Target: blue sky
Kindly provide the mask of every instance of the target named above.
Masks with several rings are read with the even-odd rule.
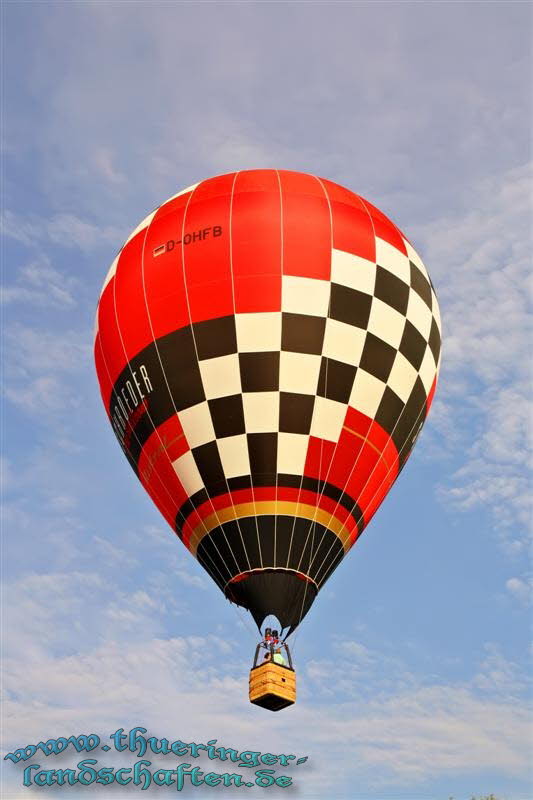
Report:
[[[156,736],[310,756],[308,764],[292,771],[296,789],[255,791],[255,795],[396,800],[467,798],[484,792],[514,800],[532,795],[529,755],[530,487],[528,460],[531,318],[528,289],[530,251],[531,7],[524,3],[92,3],[5,3],[4,75],[3,371],[4,695],[3,751],[58,734],[108,733],[142,723]],[[253,623],[230,606],[161,520],[124,460],[102,409],[92,359],[93,316],[101,284],[116,251],[141,218],[178,189],[216,173],[265,166],[309,171],[345,184],[383,209],[411,238],[433,277],[443,314],[443,365],[436,400],[414,455],[368,530],[322,592],[295,641],[300,696],[295,708],[273,716],[247,704],[247,674],[255,640]],[[4,797],[32,797],[20,787],[20,767],[6,769]]]

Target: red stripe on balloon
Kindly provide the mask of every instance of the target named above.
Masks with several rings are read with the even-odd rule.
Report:
[[[113,277],[107,285],[100,299],[98,310],[98,323],[99,337],[106,366],[109,377],[113,385],[126,365],[127,360],[119,330],[117,326],[116,312],[114,295],[116,277]],[[118,266],[122,258],[123,250],[119,257]]]
[[[325,280],[329,280],[331,275],[331,229],[329,205],[320,181],[312,176],[289,171],[280,171],[283,205],[283,274]]]
[[[235,311],[239,313],[260,312],[271,312],[281,310],[281,215],[279,186],[275,170],[257,170],[238,173],[236,178],[232,206],[231,242],[235,300]]]
[[[189,449],[181,425],[177,416],[172,416],[158,427],[150,436],[144,445],[139,458],[138,467],[139,480],[172,528],[175,528],[175,521],[178,510],[189,497],[182,485],[172,463]]]
[[[376,250],[374,230],[372,221],[360,198],[352,192],[330,181],[322,179],[330,198],[333,220],[333,247],[360,257],[375,263]]]
[[[428,414],[431,407],[436,389],[437,381],[437,375],[435,377],[426,401],[426,408],[425,417]]]
[[[231,193],[234,177],[233,173],[205,181],[197,187],[187,208],[182,246],[182,250],[190,313],[190,318],[193,323],[234,314],[233,287],[230,260],[230,239],[229,234]]]
[[[205,502],[187,516],[182,528],[182,539],[185,545],[189,547],[191,537],[195,529],[208,517],[217,511],[245,503],[258,503],[262,501],[279,502],[285,501],[315,506],[333,515],[350,533],[352,537],[357,535],[357,527],[354,519],[346,508],[337,504],[335,500],[319,493],[308,490],[300,491],[295,487],[271,486],[237,490],[219,495]]]
[[[407,252],[403,237],[397,227],[378,209],[366,200],[363,201],[371,216],[376,236],[389,243],[406,256]]]
[[[120,256],[114,281],[116,311],[120,333],[126,353],[122,368],[144,348],[152,342],[152,335],[145,303],[142,274],[142,262],[146,229],[137,233],[131,241],[126,244]],[[119,373],[112,377],[117,378]]]
[[[374,504],[373,497],[378,490],[382,482],[386,481],[389,486],[395,479],[398,473],[398,453],[392,439],[378,423],[350,407],[337,444],[310,437],[304,473],[305,475],[334,485],[355,501],[363,513],[365,522],[369,513],[373,513]]]
[[[181,244],[183,221],[186,205],[190,197],[189,193],[169,201],[161,206],[156,213],[147,233],[144,252],[144,263],[143,276],[146,301],[153,331],[152,341],[183,327],[189,323],[187,300],[183,275]]]
[[[102,398],[106,412],[109,417],[109,407],[113,385],[109,377],[102,353],[102,345],[99,331],[95,339],[94,350],[94,354],[96,370]]]
[[[310,435],[308,445],[305,465],[303,471],[305,476],[325,481],[329,470],[336,446],[335,442],[320,439]]]

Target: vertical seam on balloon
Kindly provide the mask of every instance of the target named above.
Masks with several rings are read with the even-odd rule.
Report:
[[[147,316],[155,348],[167,389],[176,415],[179,422],[179,415],[177,411],[164,368],[160,354],[156,338],[154,332],[151,316],[147,299],[145,276],[145,246],[149,230],[152,224],[153,219],[146,230],[143,244],[141,260],[141,274],[143,290],[143,294]],[[226,562],[218,550],[215,544],[215,547],[219,553],[221,560],[229,574],[231,575],[231,571]],[[149,416],[152,424],[162,445],[163,445],[159,433],[149,414]],[[169,454],[165,451],[171,465],[172,465]],[[196,506],[192,505],[196,512]],[[180,508],[180,512],[184,517],[183,513]],[[188,200],[190,202],[190,195]],[[188,497],[188,492],[186,492],[186,493]]]
[[[313,532],[310,548],[308,575],[310,572],[310,567],[314,560],[313,551],[316,535],[316,516],[320,502],[322,498],[326,483],[325,478],[321,489],[320,490],[324,445],[324,441],[321,437],[320,444],[320,454],[318,476],[319,497],[315,505],[315,510],[298,564],[297,570],[299,570],[307,545],[311,531]],[[331,307],[331,288],[332,282],[331,267],[333,247],[333,219],[330,198],[325,186],[319,177],[315,175],[314,177],[320,185],[325,196],[328,206],[330,229],[330,242],[329,253],[330,263],[329,286],[329,294],[328,305],[324,328],[324,336],[322,344],[321,361],[324,357],[324,347],[326,336],[327,319],[329,319]],[[298,626],[302,619],[307,591],[307,581],[306,584],[302,604],[298,621]],[[325,369],[325,376],[324,395],[327,400],[328,361],[326,358]],[[326,534],[325,530],[320,541],[322,541]]]
[[[292,547],[298,511],[305,472],[305,463],[304,463],[298,491],[298,496],[295,514],[292,527],[288,551],[286,566],[285,568],[288,568]],[[329,313],[331,298],[331,280],[329,286],[328,313]],[[314,412],[316,405],[316,393],[315,395],[313,405],[313,413],[311,416],[311,427]],[[323,354],[325,335],[325,327],[321,350],[321,359]],[[311,436],[311,430],[310,428],[308,440],[308,453]],[[307,544],[308,538],[307,536],[302,553],[302,558]],[[329,209],[330,213],[330,231],[331,229],[331,209]],[[327,196],[326,198],[329,208],[329,202]],[[330,264],[331,262],[331,248],[330,250]],[[312,176],[317,180],[316,176]],[[320,378],[320,371],[319,373],[319,380]],[[300,559],[299,565],[301,562],[301,557]],[[320,483],[320,478],[318,482]]]
[[[279,387],[278,408],[278,438],[276,456],[275,500],[274,525],[274,568],[277,564],[277,531],[278,509],[278,458],[280,443],[280,424],[279,424],[281,409],[281,390]],[[283,200],[281,182],[279,170],[275,170],[278,183],[280,202],[280,318],[281,316],[281,297],[283,282],[284,256]],[[280,386],[279,381],[281,373],[281,341],[280,343],[280,357],[278,371],[278,387]]]
[[[197,346],[192,319],[189,300],[185,266],[185,247],[184,240],[187,211],[195,189],[191,193],[187,201],[184,211],[182,224],[181,247],[181,259],[185,296],[189,319],[189,323],[197,360],[198,367],[199,369],[199,359]],[[239,568],[235,555],[230,546],[225,532],[219,521],[220,529],[226,541],[229,550],[238,570]],[[217,510],[216,510],[211,497],[209,493],[207,493],[214,515],[219,519]],[[211,540],[219,555],[221,555],[215,542],[213,536]],[[174,403],[173,397],[172,402]]]
[[[328,308],[326,314],[324,330],[324,338],[322,343],[321,360],[324,358],[324,346],[326,334],[327,322],[329,318],[331,306],[331,263],[333,247],[333,222],[330,198],[323,183],[317,176],[313,176],[319,183],[325,196],[328,206],[330,225],[330,245],[329,252],[330,262],[329,293]],[[318,499],[315,507],[317,509],[323,494],[327,480],[322,481],[321,476],[324,448],[324,441],[322,437],[320,440],[320,454],[318,476]],[[311,523],[305,541],[297,568],[300,569],[301,564],[312,529],[314,532],[316,517],[316,513]],[[327,398],[327,379],[328,365],[326,361],[325,372],[325,384],[324,393]],[[311,547],[308,570],[313,562],[312,544]],[[313,412],[313,416],[316,406],[316,397]],[[319,488],[322,482],[322,489]],[[314,543],[314,533],[312,543]]]
[[[234,174],[232,183],[229,214],[229,259],[231,279],[232,297],[234,323],[236,326],[236,309],[234,284],[233,261],[232,226],[234,190],[239,171]],[[245,542],[237,515],[235,515],[238,529],[249,569],[251,570],[251,563],[247,551]],[[225,474],[226,487],[232,504],[232,509],[235,511],[232,493],[229,488],[229,484]],[[255,518],[256,530],[258,542],[259,552],[261,556],[257,518]],[[252,477],[250,474],[250,483],[255,510],[255,500],[253,492]],[[242,383],[239,367],[239,379],[241,386],[241,397],[242,395]],[[239,361],[238,348],[238,342],[237,345],[237,358]]]
[[[280,266],[281,270],[280,279],[280,321],[281,327],[280,334],[282,338],[283,314],[283,286],[284,264],[284,230],[283,207],[283,195],[281,179],[278,169],[276,171],[280,197],[280,221],[281,225],[280,238]],[[277,467],[280,443],[280,421],[281,399],[281,390],[278,383],[279,396],[278,401],[278,433],[276,457],[276,502],[275,527],[275,539],[274,552],[275,564],[277,564],[277,505],[278,483],[278,471]],[[288,568],[292,538],[296,522],[296,516],[293,520],[293,525],[291,533],[291,542],[289,546],[286,568]],[[285,606],[287,602],[287,596],[289,589],[287,585],[285,585],[282,605]],[[281,365],[282,343],[280,338],[280,351],[279,376],[281,376]],[[300,491],[303,481],[303,468],[300,486]],[[299,508],[297,504],[296,511]],[[289,595],[289,601],[292,596]]]

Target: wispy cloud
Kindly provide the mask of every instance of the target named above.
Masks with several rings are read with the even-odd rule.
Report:
[[[78,303],[77,293],[81,282],[72,276],[68,276],[51,266],[47,257],[41,256],[20,269],[14,282],[9,286],[2,287],[0,298],[4,304],[20,304],[48,308],[69,309],[75,307]]]
[[[209,731],[228,746],[294,751],[295,746],[314,761],[319,772],[298,775],[298,783],[307,797],[327,791],[328,780],[320,762],[327,758],[328,768],[342,770],[336,797],[351,797],[349,786],[364,779],[369,786],[403,785],[415,789],[440,776],[496,769],[516,779],[528,775],[528,720],[515,667],[492,648],[487,651],[472,681],[453,685],[436,681],[420,684],[406,665],[397,664],[402,673],[414,676],[410,685],[361,696],[361,680],[372,681],[370,669],[353,683],[352,692],[340,701],[316,692],[317,688],[340,679],[359,664],[377,663],[388,655],[355,642],[338,640],[336,650],[340,657],[322,676],[315,665],[307,665],[299,679],[303,692],[296,708],[262,728],[259,746],[257,726],[259,711],[245,704],[246,672],[224,639],[210,635],[135,640],[144,628],[141,615],[136,626],[132,618],[147,605],[138,594],[137,603],[110,608],[111,616],[129,635],[118,645],[111,642],[88,649],[83,655],[40,653],[39,659],[8,660],[8,711],[10,722],[8,747],[43,736],[46,730],[80,726],[103,733],[138,723],[139,718],[152,731],[169,737],[168,719],[179,719],[179,709],[187,708],[188,729],[173,734],[193,739],[197,731]],[[68,587],[51,576],[48,596]],[[38,642],[46,641],[46,628],[32,631]],[[154,684],[165,704],[152,703]],[[39,698],[39,709],[33,707],[33,698]],[[47,581],[41,580],[39,590],[43,592]]]
[[[63,373],[73,373],[85,369],[90,363],[91,345],[83,334],[74,330],[62,332],[55,332],[51,330],[41,330],[19,323],[15,323],[8,328],[6,335],[6,343],[10,355],[11,371],[15,372],[15,362],[18,368],[18,374],[33,375],[44,372]]]
[[[122,242],[120,229],[110,226],[101,226],[83,219],[72,213],[59,213],[48,219],[34,215],[23,216],[7,210],[2,221],[3,232],[6,236],[27,246],[38,247],[44,243],[48,245],[52,244],[66,248],[76,248],[82,251],[87,252],[106,246],[112,245],[118,248]]]
[[[511,553],[523,547],[531,517],[531,485],[529,476],[531,447],[531,420],[528,408],[531,386],[531,346],[532,323],[530,283],[530,252],[531,168],[527,165],[509,170],[505,175],[482,180],[468,192],[462,214],[438,220],[418,231],[426,260],[434,274],[443,311],[444,341],[443,367],[435,422],[439,430],[441,442],[456,459],[451,480],[441,487],[442,496],[460,510],[489,509],[497,519],[502,543]]]
[[[109,147],[100,147],[95,150],[93,157],[95,166],[102,176],[114,184],[120,185],[125,183],[127,179],[125,175],[118,170],[115,165],[115,156]]]
[[[75,396],[66,392],[64,384],[53,376],[43,376],[27,382],[22,386],[5,388],[5,397],[28,414],[40,416],[61,411],[65,409],[76,402]]]
[[[512,597],[513,597],[521,603],[527,606],[533,601],[533,588],[531,580],[518,577],[512,577],[506,581],[505,587]]]
[[[90,346],[87,337],[77,331],[54,332],[36,328],[18,323],[14,323],[5,329],[5,367],[4,396],[15,406],[26,413],[44,422],[49,415],[54,415],[66,409],[79,407],[81,403],[79,388],[73,384],[72,375],[81,373],[90,367]]]

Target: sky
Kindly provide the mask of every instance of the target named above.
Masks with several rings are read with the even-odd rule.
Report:
[[[506,1],[459,3],[4,2],[3,7],[3,246],[2,252],[3,414],[3,752],[53,737],[95,732],[102,737],[141,724],[154,736],[308,757],[306,764],[288,769],[292,788],[255,790],[253,796],[371,800],[465,800],[492,792],[505,800],[524,800],[532,795],[530,685],[531,560],[530,397],[531,379],[531,5]],[[434,406],[408,465],[366,532],[327,584],[301,627],[294,644],[299,694],[297,705],[274,716],[247,703],[248,672],[257,636],[251,618],[228,603],[158,515],[118,448],[101,403],[92,358],[93,315],[106,271],[129,232],[156,206],[184,187],[215,174],[261,166],[300,170],[338,181],[377,205],[410,237],[433,278],[443,317],[443,363]],[[43,790],[22,789],[22,765],[7,764],[3,780],[5,800],[34,797]],[[113,791],[83,787],[84,796],[131,798],[139,791],[113,786]],[[239,789],[184,789],[185,796],[238,796]],[[47,790],[46,796],[69,799],[80,794],[65,787]],[[74,765],[76,758],[64,755],[45,767]]]

